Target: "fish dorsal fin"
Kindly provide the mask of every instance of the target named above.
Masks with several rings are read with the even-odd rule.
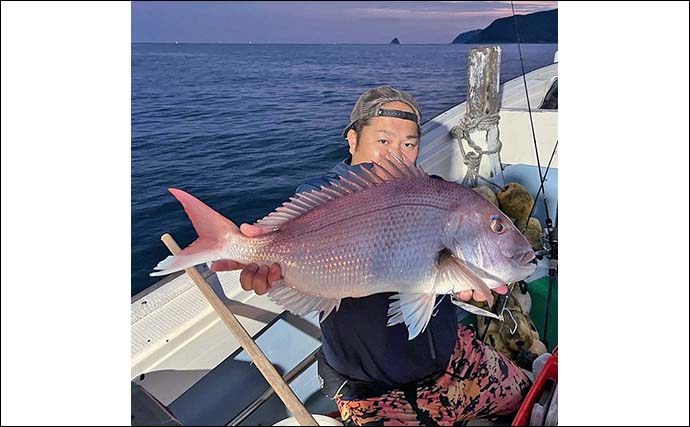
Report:
[[[290,201],[286,202],[265,217],[257,221],[256,225],[277,230],[281,225],[302,215],[330,201],[362,190],[389,182],[428,175],[420,167],[389,153],[378,163],[361,164],[354,170],[349,170],[347,174],[338,177],[319,189],[300,193],[290,198]]]

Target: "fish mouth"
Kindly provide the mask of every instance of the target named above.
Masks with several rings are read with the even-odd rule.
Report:
[[[537,262],[536,253],[530,248],[522,252],[517,253],[509,258],[516,264],[517,269],[521,274],[525,274],[530,275],[537,267]]]
[[[536,264],[536,256],[534,251],[530,250],[515,255],[510,258],[515,261],[515,263],[522,267],[526,267],[530,264]]]
[[[512,258],[512,260],[520,262],[514,270],[510,278],[500,278],[468,262],[463,261],[463,264],[467,266],[473,272],[490,288],[517,281],[522,280],[532,274],[537,269],[537,260],[533,251],[522,253]]]

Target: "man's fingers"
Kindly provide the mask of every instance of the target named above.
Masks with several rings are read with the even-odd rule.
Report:
[[[230,271],[242,268],[244,267],[244,265],[232,260],[220,260],[218,261],[214,261],[211,265],[211,270],[215,272],[226,271]]]
[[[480,292],[473,292],[475,293],[472,296],[476,302],[482,302],[486,301],[486,297]]]
[[[268,276],[269,266],[261,266],[258,270],[254,276],[252,280],[252,286],[257,295],[263,295],[267,292],[268,288]]]
[[[462,291],[458,293],[457,294],[458,298],[465,302],[470,301],[473,291],[471,290],[465,290],[467,291]]]
[[[252,285],[254,276],[259,268],[257,264],[252,263],[245,267],[240,274],[240,282],[243,289],[247,291],[252,291]]]
[[[508,293],[508,289],[509,290],[507,285],[502,285],[494,289],[495,292],[499,294],[504,295]]]
[[[282,274],[280,265],[276,263],[273,263],[270,268],[268,275],[268,283],[272,285],[274,283],[280,280]]]
[[[247,291],[253,290],[257,295],[261,295],[266,294],[271,284],[281,279],[281,269],[279,264],[275,263],[269,267],[265,265],[260,267],[257,264],[253,263],[245,267],[240,274],[240,283],[243,289]]]
[[[240,225],[240,230],[246,237],[257,237],[270,232],[270,229],[254,225],[244,223]]]

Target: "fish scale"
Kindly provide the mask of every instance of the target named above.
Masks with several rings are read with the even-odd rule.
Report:
[[[376,292],[402,291],[421,292],[433,282],[436,256],[441,248],[441,233],[452,202],[448,194],[439,188],[445,182],[428,177],[416,177],[360,191],[318,207],[304,215],[286,223],[269,238],[256,243],[255,255],[241,261],[263,264],[280,263],[285,281],[297,288],[328,297],[363,296]]]

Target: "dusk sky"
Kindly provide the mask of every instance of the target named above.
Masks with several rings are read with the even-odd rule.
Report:
[[[510,1],[441,1],[431,2],[421,1],[365,2],[361,1],[341,2],[320,1],[312,2],[153,2],[133,1],[132,6],[132,42],[274,43],[387,43],[396,36],[402,44],[449,43],[460,33],[471,30],[484,28],[497,18],[511,16]],[[515,1],[515,14],[523,14],[558,8],[557,1]]]

